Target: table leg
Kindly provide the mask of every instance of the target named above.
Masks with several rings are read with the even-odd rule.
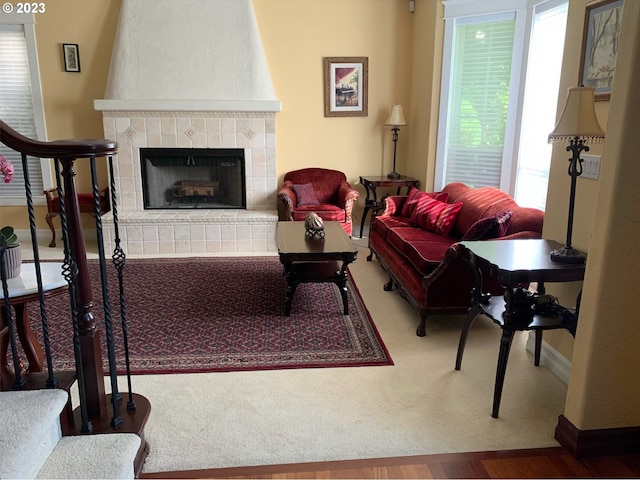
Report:
[[[56,234],[54,225],[52,219],[54,217],[59,214],[56,212],[49,212],[46,216],[46,221],[52,233],[52,239],[49,245],[49,247],[55,247],[56,245]]]
[[[365,201],[365,205],[362,218],[361,220],[360,231],[360,238],[362,238],[363,234],[363,229],[366,217],[370,209],[370,207],[368,203],[368,199],[366,200]]]
[[[540,361],[542,342],[542,337],[543,333],[542,330],[535,330],[535,344],[534,363],[535,367],[540,365]]]
[[[285,267],[285,275],[288,285],[286,294],[285,309],[285,316],[290,316],[293,297],[297,288],[300,282],[292,267],[293,266]]]
[[[481,306],[477,303],[474,303],[470,309],[464,324],[460,337],[455,366],[455,370],[460,370],[464,351],[466,344],[467,339],[470,329],[478,315],[482,312]]]
[[[340,291],[343,303],[343,315],[348,315],[349,313],[348,309],[347,280],[348,276],[347,269],[347,265],[352,262],[349,262],[344,261],[342,268],[336,273],[336,284]]]
[[[28,368],[24,371],[29,372],[43,372],[44,352],[31,328],[28,318],[26,304],[20,303],[13,306],[15,313],[16,331],[28,362]],[[8,349],[9,339],[8,334],[3,336],[0,348],[1,363],[5,369],[9,368],[6,362],[6,357],[8,353]],[[3,308],[3,316],[4,314],[4,306]],[[4,322],[6,325],[6,318]]]
[[[494,418],[498,418],[501,398],[508,359],[512,342],[515,332],[513,329],[503,327],[497,368],[494,395],[493,408],[491,416]]]

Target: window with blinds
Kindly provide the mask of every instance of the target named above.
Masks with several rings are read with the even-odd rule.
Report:
[[[514,37],[515,19],[460,25],[455,30],[449,110],[448,135],[446,144],[447,156],[447,165],[443,183],[462,182],[472,187],[492,186],[500,187],[506,123]]]
[[[434,186],[437,191],[452,182],[462,182],[472,187],[492,186],[507,192],[523,206],[533,206],[544,209],[551,148],[546,144],[547,134],[554,126],[566,23],[568,0],[445,0],[445,33],[443,49],[443,62]]]
[[[0,118],[9,126],[25,136],[34,139],[38,138],[35,121],[31,74],[24,25],[7,25],[3,24],[0,30]],[[0,196],[4,200],[12,198],[25,200],[25,192],[24,175],[21,155],[0,143],[0,153],[12,162],[15,169],[14,180],[10,183],[0,182]],[[40,158],[28,157],[28,170],[32,191],[35,196],[43,192],[43,178]]]

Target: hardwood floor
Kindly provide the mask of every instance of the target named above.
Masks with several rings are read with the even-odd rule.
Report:
[[[292,479],[343,478],[356,479],[379,478],[413,479],[417,478],[430,479],[487,478],[491,479],[506,478],[640,478],[640,454],[592,458],[577,460],[560,447],[535,449],[398,457],[375,459],[338,461],[284,465],[275,465],[142,474],[140,479],[169,478],[177,479],[238,478]]]

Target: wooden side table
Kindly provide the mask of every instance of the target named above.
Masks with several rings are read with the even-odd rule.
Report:
[[[578,315],[577,307],[575,313],[559,305],[548,302],[551,298],[545,295],[544,282],[562,282],[579,281],[584,278],[585,264],[565,264],[551,261],[550,252],[563,246],[559,243],[543,239],[520,239],[518,240],[499,240],[463,241],[458,244],[460,255],[473,266],[477,286],[472,290],[472,304],[464,324],[458,347],[455,369],[460,370],[465,346],[470,329],[476,317],[482,312],[501,327],[502,331],[494,391],[492,417],[498,418],[501,397],[510,349],[515,332],[531,330],[536,333],[535,366],[539,365],[540,352],[543,330],[566,329],[575,337]],[[482,293],[482,276],[478,263],[488,264],[490,275],[497,279],[505,288],[504,298]],[[537,292],[531,293],[524,287],[532,282],[537,282]]]
[[[361,176],[359,178],[360,182],[365,188],[367,196],[365,200],[365,206],[360,227],[360,238],[362,238],[363,228],[367,214],[371,209],[373,218],[381,208],[382,204],[377,198],[376,187],[397,187],[396,195],[399,195],[402,187],[407,187],[407,193],[411,186],[419,187],[419,180],[407,176],[403,176],[393,179],[386,176],[369,176],[365,177]]]
[[[27,372],[42,372],[44,365],[44,353],[30,325],[27,313],[27,303],[39,300],[37,277],[34,263],[23,263],[21,269],[21,275],[7,280],[9,296],[9,302],[15,311],[16,331],[28,362]],[[43,295],[46,297],[63,293],[68,291],[68,284],[62,273],[62,263],[52,262],[40,262]],[[5,333],[0,342],[0,368],[6,371],[11,370],[7,364],[7,355],[9,351],[9,336]],[[0,317],[0,331],[7,325],[4,299],[0,297],[0,306],[2,310]]]

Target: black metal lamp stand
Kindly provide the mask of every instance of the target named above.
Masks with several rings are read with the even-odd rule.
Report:
[[[571,182],[569,204],[567,233],[565,246],[551,252],[551,259],[560,263],[580,264],[585,262],[586,258],[585,254],[571,247],[572,239],[572,230],[575,200],[576,180],[583,172],[583,159],[579,157],[583,151],[588,152],[589,148],[579,136],[575,136],[566,148],[566,150],[572,152],[572,158],[569,159],[568,173],[571,178]]]
[[[392,139],[394,143],[393,168],[393,171],[386,176],[391,179],[395,179],[400,178],[400,174],[396,172],[396,156],[399,127],[395,125],[392,129],[393,135],[392,134]]]

